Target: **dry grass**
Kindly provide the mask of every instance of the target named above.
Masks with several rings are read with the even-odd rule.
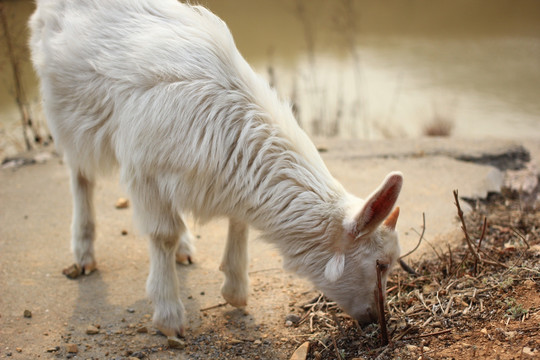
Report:
[[[453,130],[455,121],[450,118],[439,115],[435,115],[431,121],[424,125],[423,129],[423,133],[425,136],[436,137],[446,137],[450,136]]]
[[[382,346],[379,326],[375,324],[361,328],[345,314],[341,313],[334,303],[321,296],[303,307],[307,310],[302,323],[308,324],[310,332],[314,334],[308,359],[351,359],[357,357],[368,359],[429,359],[452,358],[472,359],[493,354],[493,346],[497,346],[501,359],[510,358],[540,346],[540,298],[538,294],[540,286],[540,253],[538,249],[540,241],[540,210],[523,211],[518,200],[504,198],[499,195],[491,197],[490,202],[478,204],[476,210],[466,218],[462,216],[466,239],[461,245],[436,254],[436,258],[411,263],[416,275],[396,269],[388,279],[387,300],[387,314],[390,342],[389,346]],[[486,217],[488,221],[484,227]]]

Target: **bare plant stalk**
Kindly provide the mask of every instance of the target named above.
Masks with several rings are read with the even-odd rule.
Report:
[[[378,314],[379,322],[381,330],[381,336],[382,346],[388,345],[389,341],[386,323],[385,312],[385,308],[383,292],[382,287],[382,279],[381,272],[388,268],[388,264],[381,264],[378,259],[376,262],[377,282],[377,290],[378,310],[379,308]]]
[[[12,69],[15,92],[15,99],[21,116],[23,136],[27,150],[31,150],[32,146],[30,141],[26,132],[27,126],[30,126],[31,122],[27,105],[26,105],[24,92],[20,75],[19,63],[16,58],[7,21],[4,2],[0,1],[0,22],[2,27],[7,49],[7,52]]]
[[[461,211],[458,195],[458,190],[453,191],[456,206],[458,211],[458,217],[460,218],[462,225],[462,229],[464,233],[470,253],[474,256],[476,262],[481,262],[486,263],[491,265],[500,266],[507,268],[509,267],[504,264],[496,261],[481,258],[479,254],[473,245],[468,233],[465,222],[462,209]],[[483,232],[485,232],[485,228],[484,230]]]

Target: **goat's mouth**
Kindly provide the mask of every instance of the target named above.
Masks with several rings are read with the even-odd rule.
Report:
[[[370,310],[368,311],[358,315],[354,316],[355,320],[362,326],[366,326],[375,323],[377,323],[378,319],[378,314],[376,311]]]

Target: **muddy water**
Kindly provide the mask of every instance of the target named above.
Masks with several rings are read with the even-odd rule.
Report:
[[[314,0],[201,0],[202,4],[208,7],[227,22],[242,53],[258,72],[275,86],[280,95],[291,100],[301,124],[312,135],[370,138],[414,136],[422,135],[427,124],[437,119],[453,124],[452,135],[467,137],[540,137],[540,2],[536,0],[454,0],[450,1],[396,0],[377,1],[349,0],[334,1]],[[24,49],[26,41],[25,23],[32,10],[32,2],[28,1],[7,2],[7,11],[22,68],[24,83],[30,103],[38,104],[36,83]],[[14,106],[10,67],[5,58],[5,45],[2,38],[0,58],[0,128],[3,147],[12,147],[17,138],[18,114]],[[34,108],[36,116],[41,116],[37,104]]]

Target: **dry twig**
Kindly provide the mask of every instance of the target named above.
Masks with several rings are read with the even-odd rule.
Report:
[[[381,330],[381,336],[382,346],[386,346],[389,342],[387,328],[386,323],[385,312],[384,299],[382,287],[382,278],[381,274],[383,270],[384,270],[389,266],[386,264],[381,264],[378,259],[376,262],[377,278],[377,295],[379,312],[379,322]]]

